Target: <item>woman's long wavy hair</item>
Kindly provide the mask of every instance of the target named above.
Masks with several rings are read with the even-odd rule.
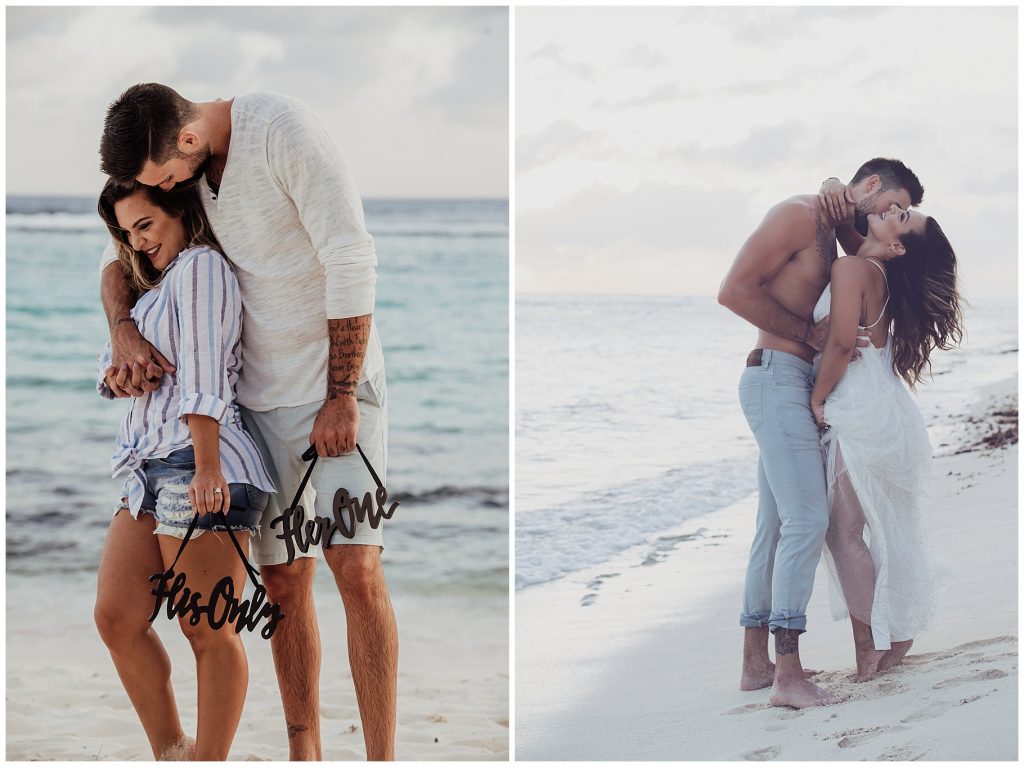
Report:
[[[923,234],[913,233],[906,234],[899,238],[905,249],[905,255],[886,261],[891,300],[890,304],[893,321],[893,368],[912,388],[924,378],[925,367],[931,373],[930,353],[934,349],[948,350],[960,344],[963,336],[961,297],[958,292],[956,256],[951,245],[936,220],[928,216]]]
[[[119,226],[114,210],[116,203],[140,191],[155,205],[167,214],[182,221],[186,247],[204,245],[223,252],[210,226],[194,186],[166,191],[133,182],[127,185],[108,179],[100,195],[98,203],[98,213],[105,222],[116,247],[117,256],[132,286],[141,293],[159,285],[162,275],[161,271],[156,269],[149,258],[131,247],[127,231]]]

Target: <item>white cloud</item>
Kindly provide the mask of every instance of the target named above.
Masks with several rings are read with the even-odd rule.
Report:
[[[164,82],[195,101],[211,100],[259,89],[274,90],[306,101],[328,126],[351,165],[362,192],[368,196],[506,196],[508,187],[508,14],[505,8],[185,7],[13,7],[7,9],[7,184],[9,193],[95,194],[102,184],[97,155],[105,108],[130,84],[148,81]]]
[[[581,282],[575,269],[587,263],[587,289],[594,292],[603,264],[617,251],[651,266],[654,281],[608,270],[607,291],[648,292],[653,281],[672,293],[685,283],[691,291],[712,294],[742,241],[771,204],[794,194],[816,192],[822,179],[833,174],[848,179],[863,161],[878,155],[899,157],[917,172],[927,189],[923,209],[939,218],[961,256],[963,277],[976,295],[1015,293],[1017,238],[1017,29],[1015,8],[898,7],[814,8],[721,7],[533,8],[517,10],[517,289],[572,293]],[[670,279],[671,265],[688,264],[687,280]],[[636,233],[638,220],[662,235]]]

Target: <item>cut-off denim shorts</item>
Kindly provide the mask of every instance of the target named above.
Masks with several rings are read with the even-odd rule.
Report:
[[[147,481],[140,512],[152,515],[158,523],[153,532],[183,539],[195,514],[191,504],[188,489],[196,470],[194,448],[190,446],[171,453],[165,457],[143,461],[142,465]],[[201,515],[193,537],[198,537],[205,529],[243,531],[253,534],[257,532],[260,520],[269,498],[268,493],[250,484],[232,482],[229,486],[230,496],[230,509],[226,512],[227,526],[212,514]],[[123,501],[118,504],[120,509],[126,508]]]

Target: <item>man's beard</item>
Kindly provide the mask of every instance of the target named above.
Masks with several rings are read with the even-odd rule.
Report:
[[[175,187],[182,188],[189,188],[194,187],[198,183],[210,166],[212,159],[212,152],[208,147],[204,154],[200,153],[193,170],[193,174],[187,179],[177,183]]]
[[[854,228],[861,236],[867,236],[868,232],[868,215],[871,211],[874,204],[881,195],[882,191],[878,190],[855,203]]]

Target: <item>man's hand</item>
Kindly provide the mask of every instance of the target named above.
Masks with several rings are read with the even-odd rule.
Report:
[[[356,397],[352,395],[345,395],[326,400],[317,416],[309,439],[310,443],[316,445],[318,455],[322,457],[341,455],[355,450],[360,418]]]
[[[133,321],[126,321],[116,324],[111,334],[112,365],[106,369],[105,381],[116,397],[141,396],[148,392],[158,389],[163,375],[173,373],[175,368],[161,353],[140,334]]]
[[[852,220],[854,215],[853,199],[846,185],[836,178],[825,179],[820,189],[818,197],[820,206],[829,218],[833,227]]]
[[[827,342],[830,325],[830,316],[826,317],[812,326],[805,342],[817,352],[822,352]],[[856,346],[860,348],[867,347],[870,343],[871,330],[864,328],[859,328]],[[855,360],[862,358],[859,349],[855,349],[852,355],[851,359]]]
[[[114,395],[118,397],[141,396],[150,391],[154,391],[159,388],[163,370],[152,361],[144,367],[136,363],[129,367],[125,365],[120,368],[112,366],[108,367],[105,372],[105,383]]]

